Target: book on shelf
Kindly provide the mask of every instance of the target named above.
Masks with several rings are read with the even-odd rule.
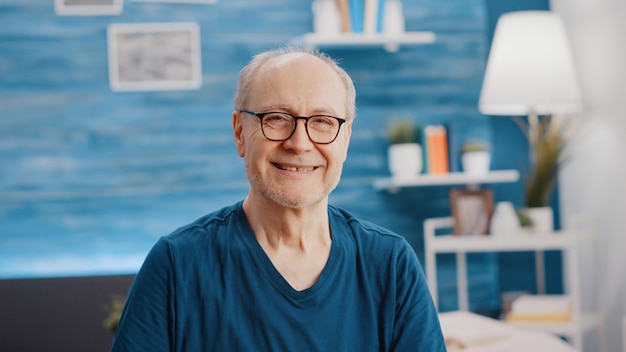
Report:
[[[506,321],[513,323],[562,323],[571,321],[571,312],[547,313],[541,313],[529,314],[509,312],[506,316]]]
[[[460,167],[460,146],[458,125],[455,123],[448,123],[444,126],[446,127],[448,144],[449,172],[453,173],[462,171]]]
[[[339,11],[341,22],[341,29],[343,33],[348,33],[352,31],[351,26],[349,3],[350,0],[336,0],[337,4],[337,7]]]
[[[383,23],[385,4],[386,0],[378,0],[377,22],[376,27],[376,32],[381,33],[383,32]]]
[[[364,21],[363,30],[365,34],[373,34],[376,32],[377,24],[378,0],[364,0]]]
[[[432,174],[445,174],[449,173],[449,158],[448,147],[447,132],[445,126],[441,125],[429,125],[424,128],[424,135],[423,140],[425,145],[426,155],[427,173]]]
[[[351,27],[353,33],[363,33],[364,9],[364,0],[348,0],[349,2],[350,19]]]
[[[571,311],[571,300],[569,296],[552,294],[552,295],[541,294],[537,295],[527,294],[523,294],[515,299],[511,304],[511,309],[506,315],[507,322],[517,322],[521,323],[530,322],[543,322],[547,323],[566,322],[570,321],[572,316]]]
[[[385,0],[364,0],[364,34],[370,34],[381,33],[383,26],[383,20],[384,8]]]

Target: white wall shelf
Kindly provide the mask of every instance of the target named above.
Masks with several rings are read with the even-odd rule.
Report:
[[[395,52],[399,50],[400,45],[414,45],[429,44],[435,42],[436,38],[434,32],[425,31],[423,32],[406,32],[400,35],[374,34],[352,33],[327,34],[308,33],[290,40],[292,44],[314,47],[325,48],[332,48],[334,47],[347,48],[372,47],[381,46],[386,50],[390,52]]]
[[[454,253],[456,257],[458,304],[458,309],[467,311],[469,307],[468,279],[466,254],[482,252],[512,252],[558,250],[563,252],[564,287],[565,293],[572,299],[572,317],[569,322],[561,323],[538,323],[528,322],[511,324],[520,327],[544,331],[566,337],[578,351],[582,351],[584,332],[599,328],[598,314],[585,312],[583,315],[581,305],[581,282],[579,266],[579,251],[583,245],[593,245],[594,235],[561,231],[550,233],[521,233],[509,236],[485,235],[435,235],[445,229],[451,229],[454,224],[453,218],[448,217],[425,219],[424,224],[425,254],[427,279],[434,303],[438,308],[437,265],[437,254],[446,253]],[[546,269],[538,265],[535,269],[538,274]]]
[[[391,192],[396,192],[399,188],[406,187],[440,186],[451,185],[467,185],[472,188],[482,184],[502,183],[515,182],[521,177],[517,170],[496,170],[484,175],[477,176],[461,172],[457,172],[445,174],[423,174],[410,178],[385,178],[379,179],[374,182],[374,188],[378,190],[387,190]]]

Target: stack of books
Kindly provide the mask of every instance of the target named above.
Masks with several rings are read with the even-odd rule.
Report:
[[[341,27],[343,32],[352,33],[359,33],[372,34],[382,32],[383,16],[385,5],[385,0],[336,0],[341,18]]]
[[[567,322],[571,320],[571,300],[569,296],[565,295],[536,295],[526,294],[515,299],[511,305],[511,310],[507,313],[506,318],[507,322],[520,323],[556,323]]]

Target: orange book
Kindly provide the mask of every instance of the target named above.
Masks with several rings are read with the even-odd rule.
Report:
[[[347,33],[351,32],[351,26],[349,8],[348,1],[350,0],[336,0],[337,2],[337,6],[340,14],[341,22],[341,28],[342,32]]]
[[[447,133],[445,127],[441,125],[433,125],[425,127],[425,133],[427,148],[427,154],[428,172],[432,174],[444,174],[449,173],[449,158],[447,137]]]

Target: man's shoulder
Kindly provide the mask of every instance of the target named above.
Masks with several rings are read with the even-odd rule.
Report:
[[[171,241],[184,241],[188,238],[195,238],[199,234],[215,233],[225,226],[230,226],[233,219],[239,219],[239,214],[243,211],[240,202],[227,206],[207,214],[188,224],[178,228],[164,238]]]
[[[381,263],[414,263],[410,265],[414,267],[418,267],[416,253],[405,237],[391,230],[377,224],[356,217],[347,211],[334,207],[330,207],[331,226],[333,233],[333,242],[337,239],[338,246],[349,253],[353,253],[363,258],[364,265],[370,268],[375,272],[384,273],[385,271],[378,271],[379,268],[386,267],[390,268],[394,266],[380,266]]]
[[[331,220],[339,223],[343,223],[352,233],[356,238],[362,241],[387,242],[402,245],[406,244],[405,238],[389,229],[371,222],[355,216],[347,210],[331,205],[329,208],[329,213]]]

